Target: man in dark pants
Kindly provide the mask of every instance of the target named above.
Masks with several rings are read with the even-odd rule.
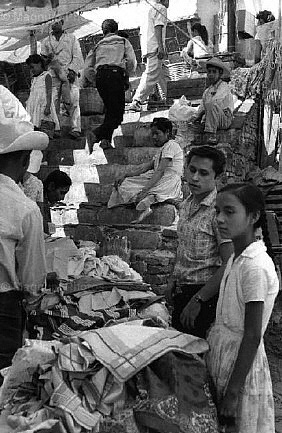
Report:
[[[205,338],[207,330],[214,320],[217,300],[216,296],[208,297],[209,302],[205,302],[204,298],[201,294],[204,287],[203,292],[209,291],[216,295],[223,273],[225,265],[233,249],[231,241],[227,239],[221,239],[217,228],[215,207],[216,193],[216,178],[223,172],[225,164],[225,155],[219,150],[210,146],[201,146],[190,149],[187,159],[187,166],[185,174],[190,190],[190,196],[182,203],[178,227],[178,243],[177,258],[172,282],[174,311],[173,310],[172,325],[178,330],[187,332]]]
[[[45,286],[46,269],[42,217],[38,205],[27,197],[18,185],[22,180],[24,174],[29,165],[30,151],[35,150],[46,150],[49,140],[45,133],[34,131],[33,125],[27,120],[22,120],[23,108],[19,102],[6,89],[4,95],[0,88],[0,128],[1,132],[0,143],[0,243],[0,369],[9,366],[17,349],[22,346],[22,337],[24,321],[24,314],[22,302],[24,298],[28,309],[36,306],[41,296],[41,289]]]
[[[128,74],[132,73],[136,67],[136,58],[133,48],[128,39],[117,35],[118,25],[113,19],[107,19],[102,24],[103,38],[89,54],[85,62],[86,68],[93,67],[96,73],[96,87],[104,103],[105,109],[105,116],[103,124],[93,131],[94,136],[91,139],[92,142],[100,142],[101,147],[105,149],[111,146],[111,142],[113,131],[122,123],[125,105],[125,93]]]

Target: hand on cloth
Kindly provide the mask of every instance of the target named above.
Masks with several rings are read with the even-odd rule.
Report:
[[[195,324],[195,321],[199,314],[201,309],[201,305],[198,301],[197,303],[192,297],[191,299],[185,307],[182,312],[180,318],[181,323],[185,329],[190,330],[188,329],[193,329]]]
[[[126,177],[126,175],[123,175],[121,176],[117,179],[115,180],[114,185],[115,188],[118,188],[122,183],[125,179]]]
[[[236,424],[236,419],[238,403],[238,393],[231,391],[227,389],[227,390],[219,406],[219,422],[221,426],[225,427],[225,433],[238,433],[238,427]]]
[[[164,49],[163,48],[159,48],[157,54],[158,59],[162,60],[162,59],[166,58],[166,53]]]
[[[142,191],[144,190],[140,191],[134,198],[134,201],[139,203],[141,201],[148,195],[148,192],[146,191]]]
[[[51,113],[51,111],[50,106],[46,106],[44,110],[44,114],[45,116],[49,116]]]

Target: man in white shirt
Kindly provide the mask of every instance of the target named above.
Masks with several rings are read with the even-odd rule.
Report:
[[[53,91],[55,104],[59,112],[60,100],[60,96],[62,92],[62,85],[66,85],[59,77],[65,76],[65,81],[70,80],[70,100],[65,102],[68,106],[68,110],[70,114],[71,128],[71,136],[74,138],[79,138],[81,131],[81,124],[79,98],[78,73],[83,67],[84,62],[79,42],[73,34],[66,33],[63,29],[64,20],[56,21],[52,26],[52,33],[41,42],[41,55],[42,55],[57,62],[62,72],[58,74],[57,68],[52,68],[52,61],[50,65],[50,71],[52,75],[53,83]]]
[[[133,102],[130,106],[130,110],[135,111],[141,111],[141,105],[148,97],[157,83],[160,85],[162,93],[166,98],[167,90],[168,72],[164,62],[166,56],[165,49],[165,39],[167,20],[167,9],[169,6],[169,0],[154,0],[149,8],[148,6],[144,15],[144,21],[140,29],[141,36],[140,39],[142,55],[146,60],[146,68],[142,76],[138,87],[134,96]]]
[[[234,108],[233,99],[229,86],[222,78],[224,71],[228,74],[229,70],[221,60],[216,58],[212,58],[207,63],[207,75],[210,85],[204,92],[202,100],[197,113],[193,120],[196,121],[201,121],[204,117],[204,129],[206,137],[206,143],[212,145],[217,143],[216,133],[217,129],[226,129],[230,128],[233,118],[233,112]]]
[[[0,247],[0,369],[10,365],[14,354],[22,344],[22,336],[24,321],[24,315],[22,303],[24,297],[28,308],[32,308],[40,297],[40,292],[45,283],[46,272],[45,261],[45,253],[42,218],[39,208],[35,203],[25,196],[18,184],[22,180],[29,163],[30,154],[32,150],[46,150],[49,140],[45,133],[33,131],[33,126],[27,119],[17,118],[17,113],[23,114],[21,105],[14,96],[7,91],[3,92],[5,97],[2,98],[2,89],[0,89],[0,128],[1,132],[0,141]]]

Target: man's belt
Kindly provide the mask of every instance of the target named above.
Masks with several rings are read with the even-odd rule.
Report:
[[[122,74],[123,75],[125,74],[125,70],[121,67],[115,65],[111,65],[105,64],[106,65],[102,65],[98,66],[97,71],[98,72],[104,70],[109,70],[113,72],[118,72]]]

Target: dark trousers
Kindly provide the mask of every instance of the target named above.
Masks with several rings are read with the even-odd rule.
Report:
[[[182,325],[180,321],[180,316],[183,310],[192,297],[203,287],[203,285],[191,284],[182,284],[178,286],[177,285],[173,299],[172,326],[179,331],[188,333],[202,338],[206,338],[207,331],[215,319],[216,313],[217,296],[213,298],[207,302],[201,304],[201,309],[199,314],[195,321],[194,329],[187,331]]]
[[[96,128],[94,132],[98,141],[104,139],[111,140],[114,129],[115,129],[122,123],[125,106],[125,74],[121,67],[98,67],[96,78],[96,83],[97,89],[104,103],[105,109],[105,116],[103,124],[97,128]]]
[[[22,339],[25,315],[22,304],[22,293],[17,291],[8,291],[10,292],[0,293],[0,369],[4,368],[10,365],[13,357],[18,348],[22,347]]]

